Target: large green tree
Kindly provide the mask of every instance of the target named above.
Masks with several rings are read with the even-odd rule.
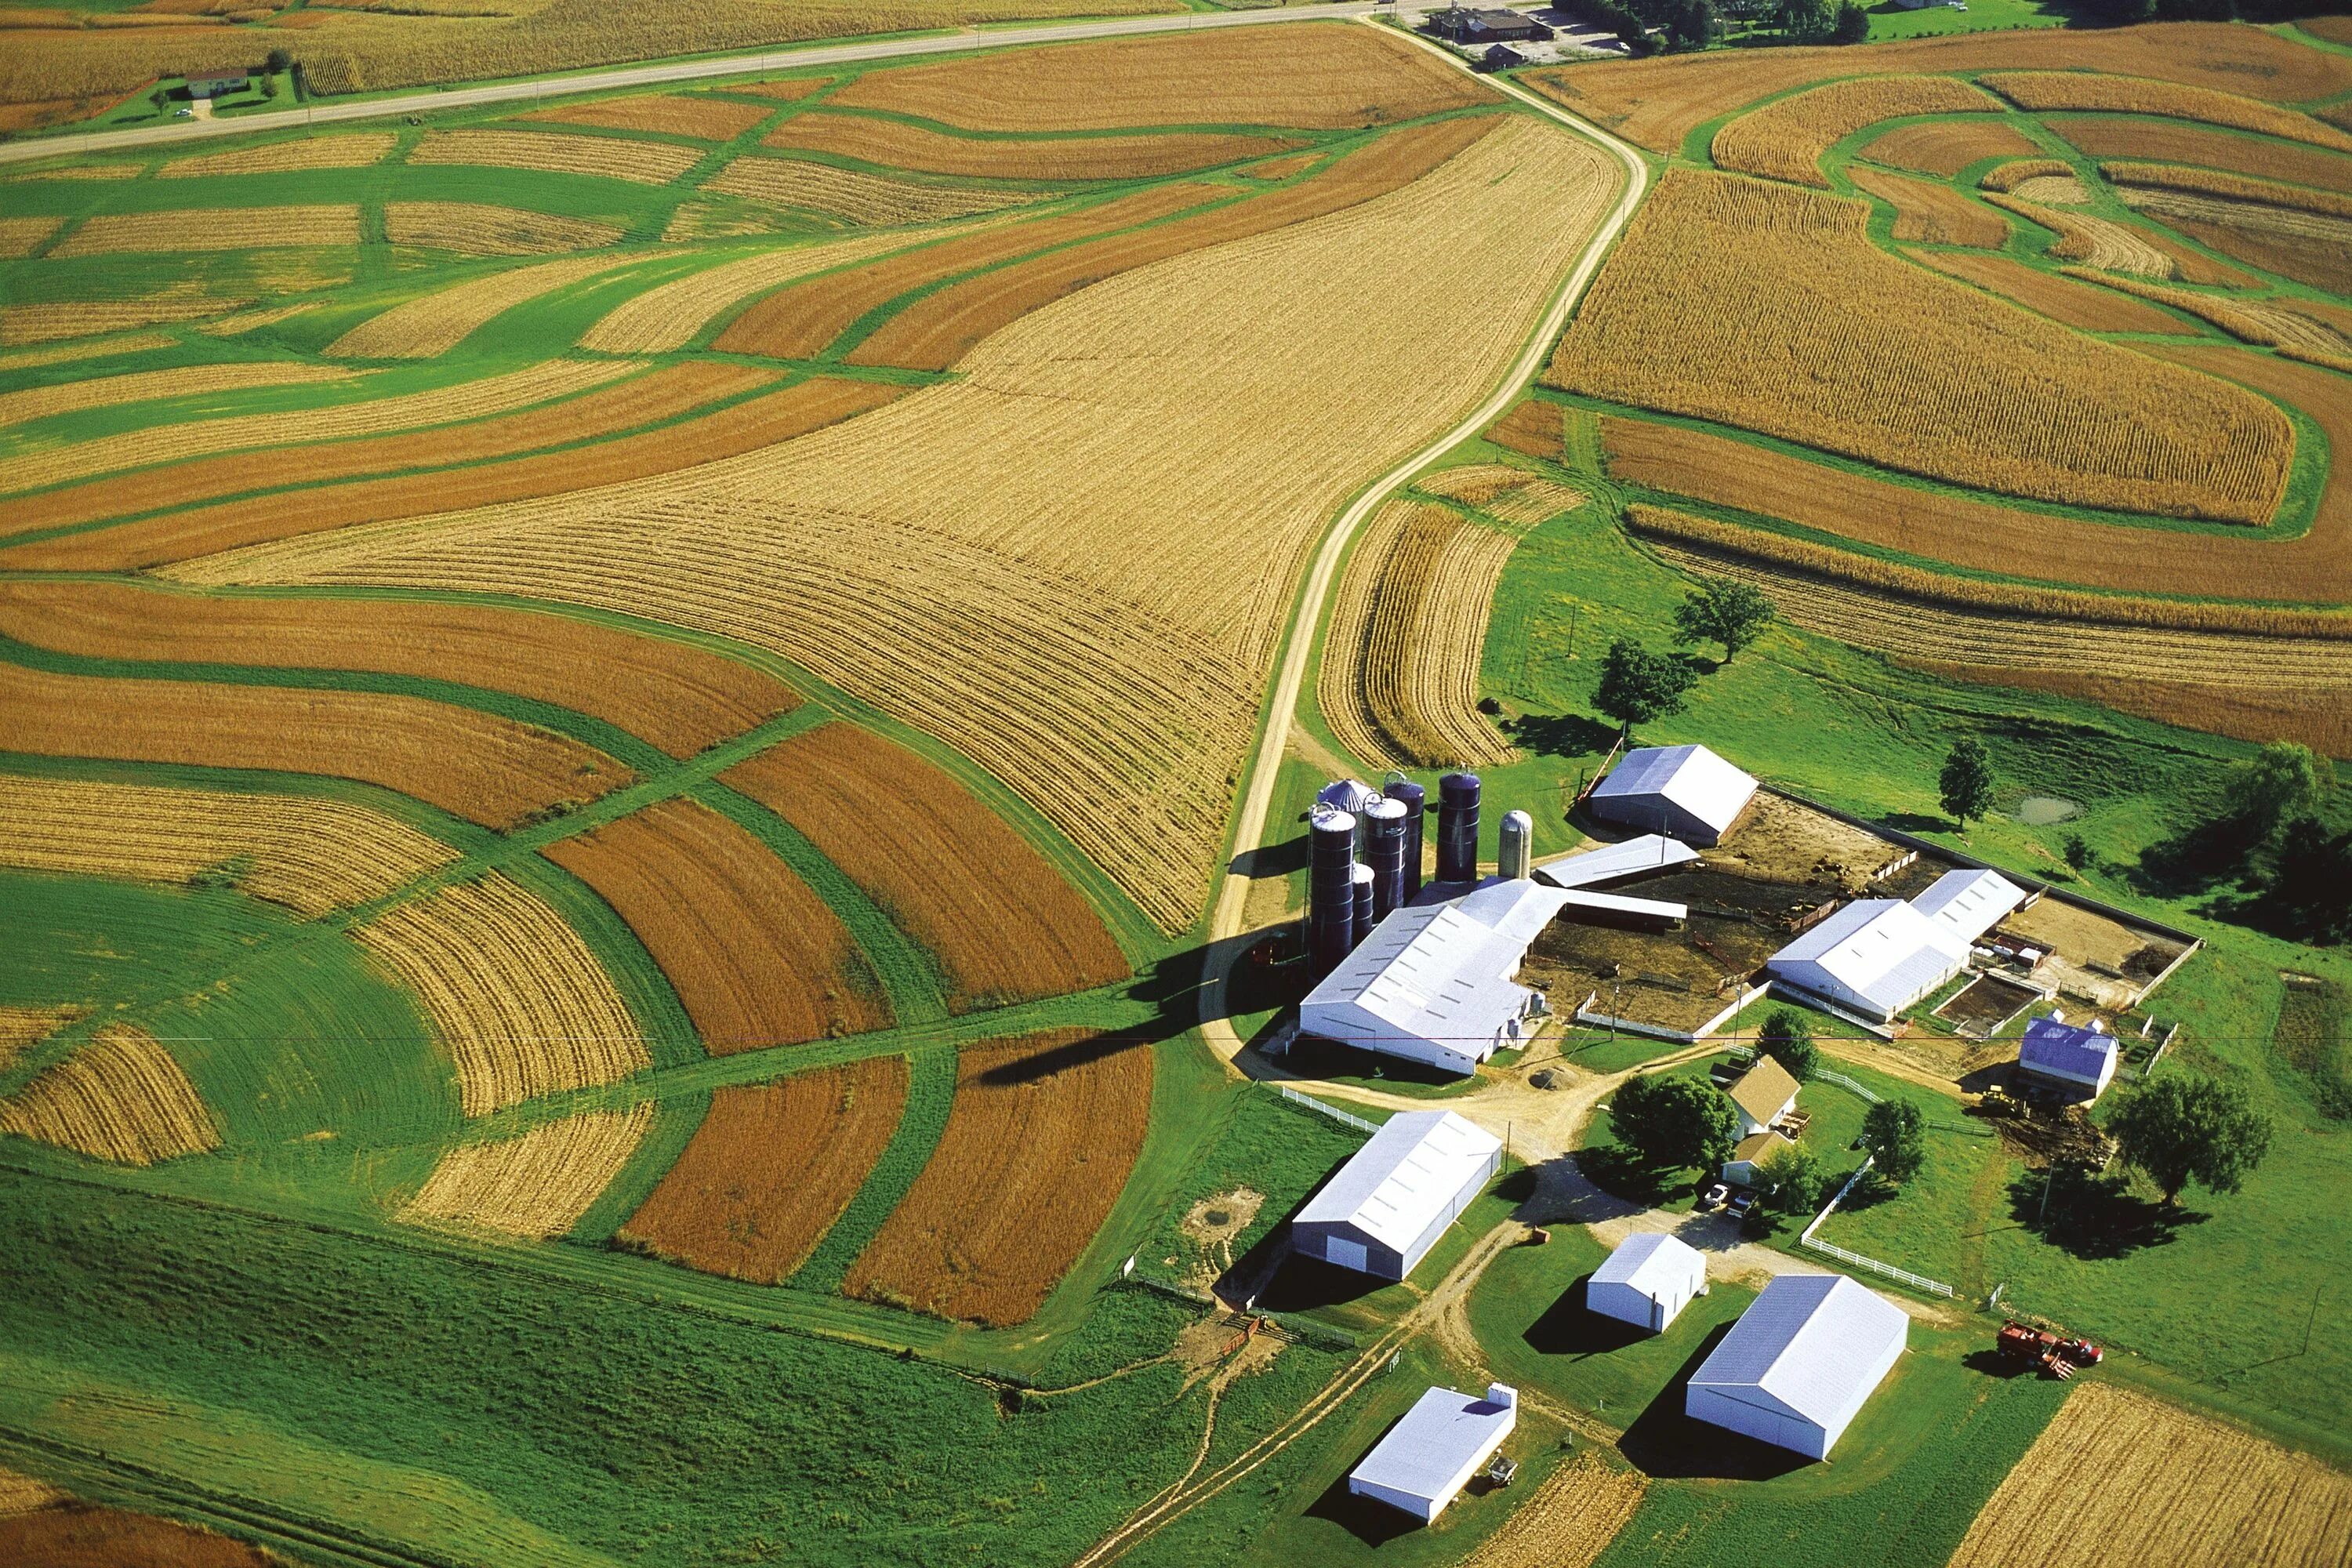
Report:
[[[1675,640],[1679,644],[1693,645],[1713,642],[1723,646],[1726,665],[1743,648],[1752,643],[1777,616],[1771,599],[1749,584],[1729,579],[1706,579],[1676,607]]]
[[[1728,1100],[1707,1084],[1690,1078],[1654,1075],[1635,1077],[1621,1087],[1610,1106],[1612,1123],[1617,1140],[1652,1167],[1694,1167],[1711,1171],[1727,1157],[1738,1139],[1738,1123]]]
[[[2333,765],[2304,744],[2282,741],[2266,744],[2254,757],[2238,765],[2230,775],[2228,798],[2231,811],[2259,835],[2267,839],[2288,819],[2312,814],[2334,787]]]
[[[2266,1155],[2273,1131],[2269,1118],[2255,1109],[2241,1088],[2189,1071],[2173,1071],[2134,1090],[2110,1116],[2107,1125],[2124,1161],[2147,1176],[2171,1205],[2191,1180],[2217,1194],[2234,1194]]]
[[[1769,1212],[1788,1217],[1809,1216],[1825,1201],[1832,1179],[1811,1144],[1800,1142],[1780,1151],[1759,1173],[1758,1204]]]
[[[1953,745],[1939,774],[1940,804],[1959,825],[1964,835],[1970,821],[1987,816],[1992,806],[1993,783],[1990,756],[1982,743],[1972,738],[1963,738]]]
[[[1621,721],[1621,737],[1629,741],[1636,725],[1680,711],[1697,674],[1685,660],[1672,655],[1652,650],[1628,638],[1613,640],[1603,658],[1593,703],[1600,711]]]
[[[1872,1105],[1864,1116],[1862,1144],[1874,1159],[1873,1170],[1886,1181],[1898,1184],[1916,1177],[1925,1158],[1925,1117],[1918,1105],[1908,1100],[1889,1100]]]
[[[1758,1046],[1762,1055],[1773,1058],[1800,1082],[1811,1077],[1817,1064],[1818,1051],[1805,1015],[1790,1007],[1775,1008],[1763,1021]]]

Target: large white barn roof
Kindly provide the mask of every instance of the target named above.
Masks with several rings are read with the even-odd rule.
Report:
[[[1405,1255],[1501,1148],[1500,1141],[1453,1111],[1433,1110],[1400,1113],[1391,1119],[1297,1213],[1296,1222],[1348,1224],[1400,1254]]]
[[[1953,931],[1964,942],[1973,942],[2024,900],[2023,890],[1990,869],[1957,869],[1944,875],[1909,901],[1922,915]]]
[[[1701,744],[1664,748],[1643,748],[1630,752],[1591,793],[1590,799],[1597,803],[1619,802],[1637,808],[1642,800],[1660,797],[1710,826],[1718,835],[1728,830],[1756,792],[1757,781]]]
[[[1672,1235],[1657,1232],[1642,1232],[1627,1237],[1594,1271],[1590,1280],[1592,1285],[1625,1285],[1653,1297],[1695,1272],[1703,1278],[1705,1267],[1704,1257],[1694,1248]]]
[[[1569,899],[1568,891],[1526,880],[1496,881],[1461,896],[1393,910],[1304,1000],[1307,1011],[1351,1003],[1402,1034],[1444,1044],[1491,1042],[1508,1023],[1521,1016],[1531,992],[1511,980],[1526,950]]]
[[[1891,1344],[1904,1340],[1908,1323],[1903,1310],[1845,1276],[1825,1275],[1780,1275],[1770,1281],[1691,1379],[1691,1387],[1731,1390],[1753,1403],[1758,1395],[1817,1426],[1836,1427],[1851,1417],[1884,1373],[1880,1359]]]
[[[1969,960],[1969,943],[1947,926],[1931,921],[1908,902],[1884,899],[1857,900],[1840,909],[1773,955],[1769,967],[1796,983],[1816,990],[1842,987],[1893,1013]]]
[[[1482,1397],[1439,1385],[1427,1390],[1350,1474],[1350,1481],[1442,1507],[1468,1479],[1467,1473],[1492,1453],[1516,1424],[1517,1392],[1496,1383]]]
[[[1562,889],[1585,889],[1623,878],[1666,869],[1698,860],[1700,852],[1677,840],[1654,834],[1644,834],[1620,843],[1586,847],[1537,863],[1532,868],[1534,879]]]

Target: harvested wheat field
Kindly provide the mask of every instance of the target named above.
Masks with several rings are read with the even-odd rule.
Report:
[[[92,408],[116,407],[136,402],[278,386],[347,381],[360,373],[346,368],[289,361],[202,364],[81,379],[0,393],[0,427],[18,426],[32,420]]]
[[[799,694],[770,675],[684,642],[626,632],[570,616],[516,608],[383,598],[217,596],[158,592],[117,582],[0,582],[0,634],[34,646],[99,658],[373,671],[453,682],[514,693],[600,717],[682,759],[799,706]]]
[[[1639,1504],[1648,1484],[1639,1471],[1611,1468],[1587,1450],[1560,1464],[1544,1484],[1513,1510],[1501,1527],[1462,1561],[1461,1568],[1588,1568],[1608,1546]]]
[[[1961,70],[2101,71],[2172,81],[2231,95],[2252,92],[2275,104],[2326,99],[2352,89],[2352,58],[2332,55],[2258,29],[2228,23],[2188,22],[2106,29],[1990,32],[1873,44],[1866,54],[1872,68],[1891,72],[1935,72]],[[1522,81],[1655,153],[1675,153],[1692,129],[1725,111],[1803,85],[1853,74],[1855,58],[1852,50],[1817,47],[1711,52],[1612,63],[1606,72],[1574,68],[1528,72]]]
[[[1989,193],[1985,199],[2054,233],[2058,238],[2047,247],[2049,256],[2102,270],[2145,278],[2171,279],[2184,275],[2174,256],[2146,232],[2106,218],[2042,205],[2013,195]]]
[[[2352,157],[2290,142],[2266,140],[2184,122],[2131,116],[2054,116],[2046,121],[2050,129],[2092,157],[2197,165],[2272,181],[2336,192],[2352,192]]]
[[[68,1501],[69,1494],[34,1478],[5,1469],[0,1469],[0,1520]]]
[[[762,1284],[777,1284],[796,1271],[856,1194],[898,1126],[910,1077],[903,1057],[877,1057],[834,1068],[807,1072],[765,1085],[719,1088],[700,1127],[659,1185],[617,1233],[616,1240],[692,1268]]]
[[[1395,501],[1381,509],[1355,547],[1335,599],[1319,672],[1318,697],[1336,738],[1360,760],[1410,766],[1469,766],[1507,761],[1517,754],[1476,710],[1477,680],[1492,597],[1518,536],[1429,502]]]
[[[2005,163],[1985,172],[1978,182],[1982,190],[2008,193],[2032,180],[2070,175],[2074,166],[2060,158],[2031,157]]]
[[[303,796],[242,794],[0,774],[0,864],[19,868],[150,882],[182,883],[226,877],[245,893],[314,916],[375,899],[457,858],[455,849],[381,812],[351,804]]]
[[[1196,916],[1297,573],[1334,509],[1363,480],[1487,393],[1619,186],[1613,163],[1569,133],[1516,115],[1422,181],[1328,217],[1127,273],[1026,316],[964,359],[959,377],[819,436],[646,486],[281,543],[178,569],[209,582],[410,584],[517,592],[608,605],[766,646],[940,738],[1020,792],[1170,931]],[[1392,283],[1424,272],[1456,281],[1441,300]]]
[[[1956,119],[1909,124],[1890,129],[1863,145],[1856,155],[1882,164],[1951,178],[1970,163],[1995,157],[2030,157],[2039,152],[2038,145],[2011,125],[1994,120]]]
[[[212,1118],[180,1066],[162,1043],[138,1027],[118,1024],[105,1026],[65,1060],[43,1071],[21,1090],[0,1103],[0,1133],[12,1133],[120,1164],[142,1166],[219,1147],[220,1137]]]
[[[283,1560],[227,1536],[152,1515],[74,1501],[59,1492],[54,1504],[0,1514],[0,1559],[50,1568],[282,1568]]]
[[[381,163],[398,140],[392,132],[355,132],[284,140],[223,152],[185,156],[165,162],[154,176],[161,179],[360,167]]]
[[[1914,76],[1860,78],[1829,84],[1781,99],[1733,120],[1714,135],[1709,152],[1721,168],[1828,189],[1829,182],[1819,166],[1821,157],[1844,137],[1879,121],[1914,115],[1998,111],[1999,102],[1969,83],[1948,77]]]
[[[194,325],[194,330],[206,335],[215,337],[236,336],[278,323],[317,308],[320,301],[310,301],[253,310]]]
[[[569,1231],[623,1168],[653,1121],[654,1107],[648,1100],[622,1112],[593,1111],[541,1125],[516,1138],[456,1146],[444,1154],[421,1189],[399,1212],[403,1222],[420,1225],[450,1225],[526,1237],[554,1237]]]
[[[764,121],[773,110],[756,105],[684,94],[653,94],[567,104],[517,115],[516,120],[644,132],[714,142],[730,142]]]
[[[2352,220],[2314,213],[2289,211],[2263,204],[2164,190],[2126,187],[2117,193],[2129,206],[2236,260],[2333,293],[2352,294]],[[2184,268],[2179,275],[2189,281],[2204,281]]]
[[[1952,1559],[1951,1568],[2000,1568],[2028,1561],[2052,1568],[2114,1568],[2154,1561],[2182,1568],[2216,1568],[2255,1562],[2280,1568],[2331,1568],[2352,1555],[2352,1479],[2306,1456],[2282,1449],[2244,1431],[2105,1383],[2086,1383],[2074,1389],[2057,1415],[1987,1503]],[[2080,1484],[2087,1475],[2101,1479],[2095,1488]]]
[[[2233,203],[2249,203],[2339,218],[2352,218],[2352,194],[2309,189],[2269,180],[2178,165],[2124,161],[2103,163],[2100,172],[2112,184],[2210,196]]]
[[[901,121],[818,110],[794,115],[764,138],[763,146],[833,154],[892,168],[945,175],[1045,181],[1121,180],[1172,175],[1262,157],[1298,146],[1296,139],[1204,132],[1026,140],[962,138]]]
[[[487,826],[502,829],[567,804],[593,799],[632,780],[630,772],[602,753],[564,737],[478,710],[404,695],[204,682],[59,675],[0,662],[0,719],[13,750],[35,753],[315,773],[353,779],[411,795]]]
[[[2078,206],[2089,205],[2093,198],[2092,193],[2076,175],[2070,172],[2065,174],[2041,174],[2020,180],[2011,188],[2012,193],[2022,202],[2058,206]]]
[[[2136,332],[2196,336],[2196,329],[2162,311],[2093,284],[2056,274],[2002,255],[1973,255],[1945,252],[1917,252],[1910,258],[1947,274],[1978,285],[2067,326],[2094,332]]]
[[[82,1015],[84,1009],[77,1007],[28,1007],[0,1005],[0,1069],[4,1069],[26,1050]]]
[[[280,451],[265,469],[247,453],[226,454],[168,467],[150,468],[0,501],[0,535],[72,526],[168,509],[184,509],[265,487],[318,485],[371,475],[451,466],[583,442],[674,421],[698,409],[775,384],[779,374],[750,367],[693,362],[667,365],[567,400],[452,426],[320,443]]]
[[[359,210],[354,205],[326,205],[239,208],[211,208],[97,215],[86,219],[49,251],[50,256],[64,258],[137,252],[239,251],[267,247],[352,247],[360,244]]]
[[[1538,524],[1580,503],[1584,498],[1580,491],[1512,466],[1497,464],[1471,464],[1424,473],[1414,479],[1412,488],[1425,494],[1460,501],[1505,522],[1528,528]]]
[[[629,262],[607,256],[593,255],[566,258],[479,278],[416,298],[362,321],[327,346],[323,352],[332,357],[379,358],[432,358],[449,351],[490,320],[507,310]]]
[[[956,1012],[1089,989],[1128,977],[1130,967],[1100,918],[1036,849],[948,774],[908,751],[852,725],[836,721],[792,738],[721,774],[721,781],[766,805],[808,838],[940,963]]]
[[[594,889],[625,921],[667,976],[709,1054],[719,1055],[887,1028],[894,1019],[878,981],[837,917],[786,865],[748,831],[717,812],[686,798],[656,804],[591,832],[551,843],[542,853]]]
[[[405,160],[412,165],[457,164],[593,175],[647,184],[665,185],[688,172],[703,156],[699,149],[640,140],[571,133],[489,130],[428,131]]]
[[[2228,296],[2219,296],[2087,273],[2082,275],[2138,297],[2162,303],[2208,321],[2247,342],[2324,356],[2352,356],[2352,336],[2320,319],[2284,304]]]
[[[234,501],[0,551],[8,566],[34,569],[119,570],[155,565],[253,544],[472,506],[501,506],[667,475],[764,448],[851,417],[908,394],[904,385],[819,377],[668,426],[587,446],[471,468],[387,478]],[[223,581],[214,567],[194,564],[164,574],[213,586]]]
[[[1748,427],[1888,467],[2003,493],[2079,504],[2263,524],[2282,500],[2294,445],[2293,427],[2275,408],[2231,386],[2081,335],[1883,253],[1867,240],[1864,205],[1784,186],[1680,170],[1667,174],[1637,216],[1557,351],[1545,379],[1568,390]],[[1748,307],[1687,312],[1665,305],[1695,292]]]
[[[731,162],[701,187],[709,191],[835,216],[856,224],[878,226],[941,221],[993,212],[1038,199],[1037,192],[927,184],[800,159],[747,154]]]
[[[175,297],[154,297],[135,300],[79,300],[0,305],[0,346],[16,346],[121,331],[131,328],[191,321],[243,308],[254,302],[252,295],[212,296],[198,289]]]
[[[1533,458],[1559,461],[1566,456],[1562,410],[1554,405],[1532,398],[1519,402],[1484,433],[1486,439],[1498,446]]]
[[[1981,82],[2026,110],[2103,111],[2162,116],[2264,134],[2339,151],[2352,151],[2352,135],[2296,111],[2227,91],[2151,79],[2068,71],[2028,71],[1987,75]]]
[[[1004,1327],[1031,1318],[1093,1237],[1120,1194],[1148,1129],[1153,1057],[1144,1043],[1066,1028],[963,1050],[952,1109],[938,1147],[906,1196],[848,1272],[844,1292],[956,1320]]]
[[[2011,226],[1996,213],[1987,210],[1948,184],[1856,167],[1848,171],[1856,187],[1888,203],[1896,211],[1891,232],[1895,240],[1997,250],[2007,243]]]
[[[449,250],[469,255],[509,257],[553,255],[614,246],[625,232],[616,225],[488,204],[448,202],[391,202],[385,207],[386,236],[391,244]]]
[[[1281,29],[1244,28],[1081,43],[871,71],[828,99],[829,105],[907,114],[974,131],[1023,132],[1103,130],[1160,125],[1259,125],[1338,130],[1402,121],[1492,100],[1490,92],[1411,44],[1384,37],[1369,27],[1342,25]]]
[[[0,258],[14,258],[26,256],[49,237],[63,223],[63,218],[49,216],[0,216]]]
[[[498,872],[404,903],[349,932],[415,994],[456,1068],[464,1113],[470,1118],[551,1092],[618,1081],[651,1064],[626,1005],[584,942],[542,900]]]

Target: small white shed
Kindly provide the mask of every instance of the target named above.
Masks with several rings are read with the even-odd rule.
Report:
[[[1291,1248],[1296,1254],[1386,1279],[1404,1279],[1500,1167],[1502,1142],[1456,1113],[1434,1110],[1400,1113],[1384,1124],[1297,1213],[1291,1225]]]
[[[1906,1349],[1908,1320],[1903,1310],[1844,1276],[1823,1274],[1774,1277],[1695,1374],[1687,1386],[1685,1408],[1688,1416],[1812,1458],[1823,1459]]]
[[[1427,1523],[1432,1521],[1491,1458],[1516,1426],[1517,1393],[1508,1385],[1491,1384],[1483,1397],[1440,1386],[1430,1388],[1349,1475],[1349,1492],[1389,1504]]]
[[[1587,797],[1587,807],[1600,819],[1668,836],[1691,843],[1714,846],[1728,834],[1754,796],[1758,782],[1702,744],[1638,749],[1629,752]]]
[[[1586,1301],[1591,1311],[1660,1333],[1706,1286],[1706,1261],[1699,1252],[1674,1236],[1663,1233],[1638,1233],[1621,1243],[1588,1279]]]

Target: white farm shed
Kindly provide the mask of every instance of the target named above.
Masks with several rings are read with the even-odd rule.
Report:
[[[1801,994],[1879,1022],[1889,1021],[1967,967],[1970,944],[1948,926],[1931,920],[1908,902],[1882,899],[1856,900],[1841,908],[1772,956],[1766,967],[1775,981]]]
[[[1518,879],[1493,881],[1466,893],[1393,910],[1301,1003],[1298,1032],[1466,1075],[1497,1050],[1519,1042],[1538,994],[1513,980],[1528,948],[1572,895],[1563,889]]]
[[[1490,1458],[1516,1426],[1517,1393],[1507,1384],[1491,1384],[1483,1397],[1440,1386],[1430,1388],[1349,1473],[1349,1492],[1387,1503],[1427,1523],[1432,1521]]]
[[[2091,1027],[2071,1025],[2055,1015],[2029,1020],[2021,1043],[2019,1065],[2026,1074],[2087,1103],[2095,1100],[2111,1083],[2120,1058],[2120,1044],[2110,1035]]]
[[[1499,1140],[1450,1110],[1398,1113],[1381,1128],[1300,1210],[1291,1224],[1291,1247],[1296,1254],[1391,1280],[1404,1279],[1499,1169],[1502,1147]]]
[[[1772,1279],[1698,1370],[1688,1384],[1685,1408],[1688,1416],[1818,1459],[1825,1457],[1906,1349],[1908,1320],[1903,1310],[1843,1275],[1781,1275]]]
[[[1589,808],[1600,819],[1666,835],[1692,843],[1713,846],[1728,833],[1754,795],[1758,782],[1706,747],[1695,744],[1664,748],[1643,748],[1630,752],[1586,798]]]
[[[1909,901],[1922,915],[1950,931],[1963,942],[1973,942],[2024,901],[2024,891],[1990,869],[1957,869],[1944,875]]]
[[[1656,1332],[1663,1331],[1706,1284],[1704,1256],[1679,1238],[1664,1233],[1637,1233],[1622,1242],[1587,1280],[1587,1307],[1594,1312]]]

